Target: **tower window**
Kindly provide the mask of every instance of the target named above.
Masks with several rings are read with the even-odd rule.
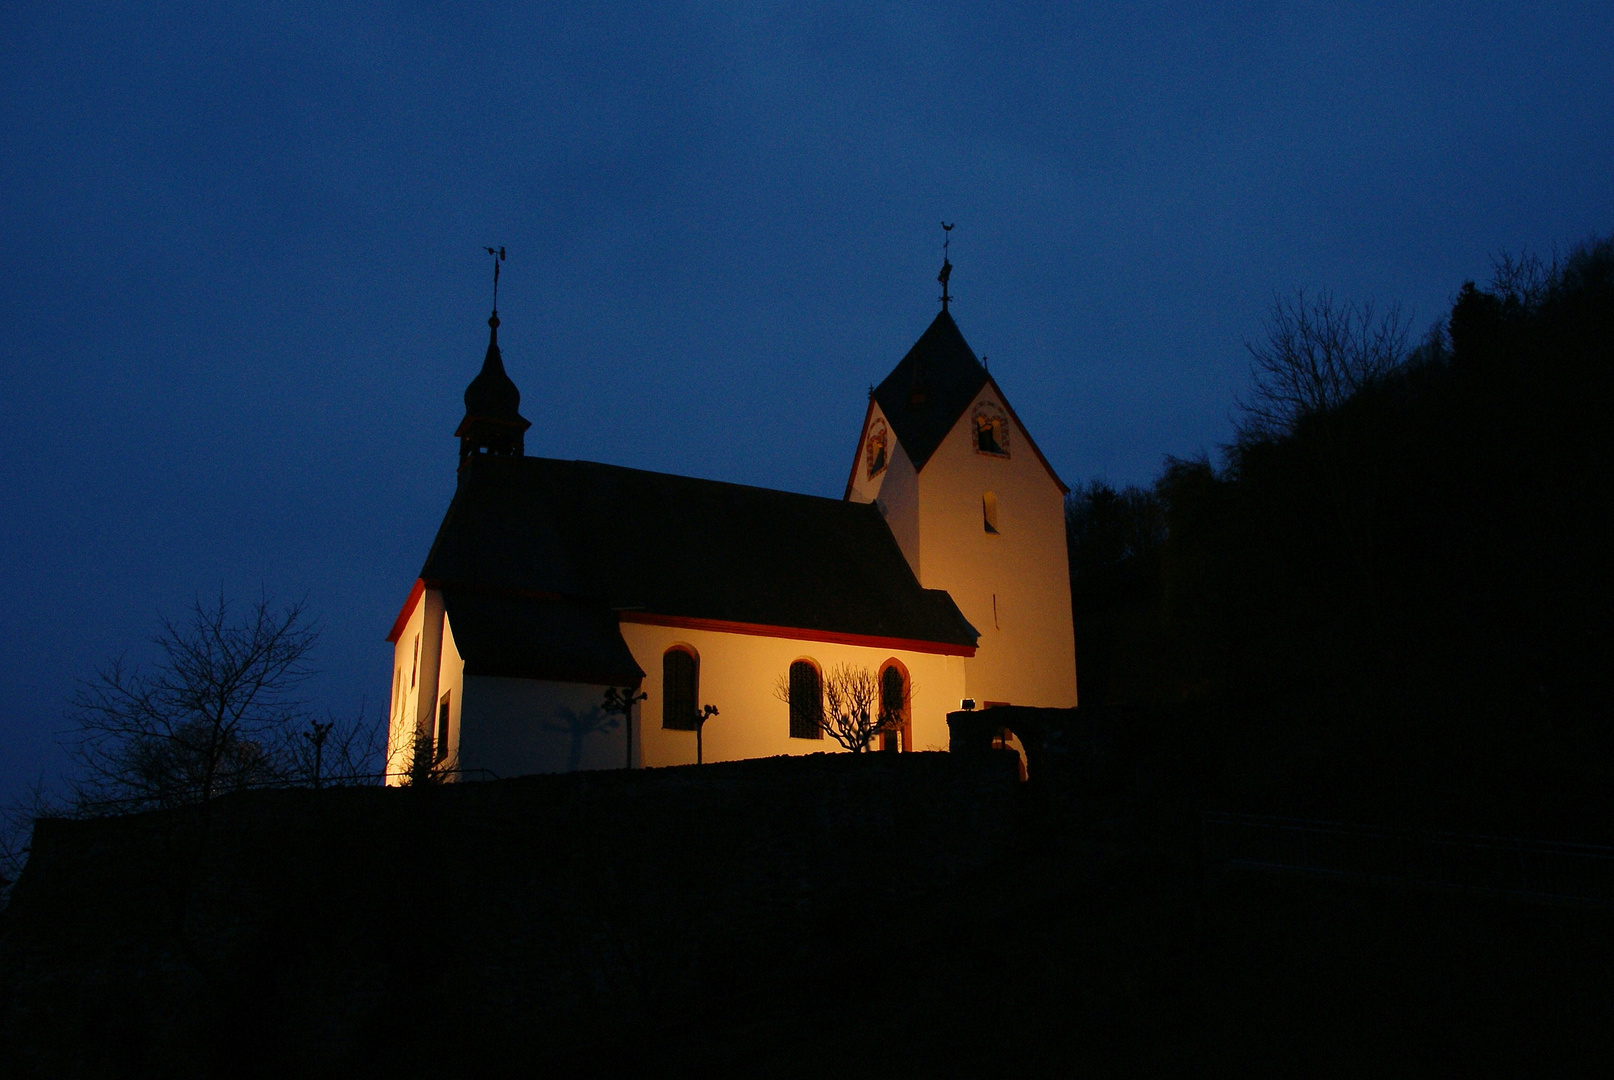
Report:
[[[695,731],[698,725],[698,664],[695,655],[685,647],[673,647],[664,653],[662,683],[663,729]]]
[[[822,686],[818,668],[807,660],[799,660],[792,663],[789,670],[789,697],[790,727],[789,734],[791,738],[819,739],[823,737],[823,713]]]
[[[991,491],[984,493],[982,501],[984,532],[991,534],[998,534],[1000,530],[998,524],[998,507],[996,494]]]
[[[420,635],[416,634],[414,638],[413,652],[414,656],[412,664],[410,687],[414,688],[416,684],[420,657],[421,643]]]

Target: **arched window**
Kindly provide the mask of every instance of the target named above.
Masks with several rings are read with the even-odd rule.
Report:
[[[910,690],[904,669],[893,659],[880,671],[880,707],[882,724],[887,725],[880,735],[878,749],[886,751],[909,750],[911,741],[909,722],[909,706]]]
[[[676,646],[664,652],[663,663],[662,696],[663,728],[678,730],[693,730],[697,729],[698,703],[698,665],[696,656],[687,648]]]
[[[901,670],[894,666],[887,666],[882,673],[881,682],[881,702],[882,714],[901,718],[906,704],[906,699],[904,680]]]
[[[789,670],[789,686],[790,738],[821,739],[823,735],[823,708],[821,679],[817,668],[809,661],[799,660],[792,663]]]
[[[995,493],[988,491],[983,494],[983,519],[985,532],[991,534],[998,534],[998,505]]]

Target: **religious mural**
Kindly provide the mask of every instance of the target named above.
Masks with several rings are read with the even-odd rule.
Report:
[[[1010,456],[1007,419],[1002,409],[994,403],[984,401],[977,404],[974,419],[977,452],[1006,458]]]
[[[866,446],[867,476],[871,479],[884,471],[888,462],[888,432],[884,419],[876,419],[871,427]]]

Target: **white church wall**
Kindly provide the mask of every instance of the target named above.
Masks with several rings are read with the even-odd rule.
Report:
[[[445,616],[443,623],[442,655],[438,678],[437,696],[440,706],[446,696],[449,707],[448,742],[446,749],[438,748],[439,756],[454,763],[459,760],[464,687],[464,662],[455,642],[451,620]]]
[[[920,556],[917,473],[907,452],[893,436],[887,436],[887,467],[873,477],[868,476],[868,442],[871,430],[882,430],[885,422],[879,406],[871,401],[869,422],[865,425],[864,446],[846,498],[854,502],[875,502],[916,577],[921,576]]]
[[[606,714],[601,706],[606,687],[589,684],[470,675],[464,677],[460,717],[459,764],[475,780],[480,769],[502,778],[530,774],[623,768],[626,751],[624,731],[619,717]]]
[[[416,732],[431,736],[435,726],[439,696],[439,682],[442,671],[442,647],[446,618],[441,590],[426,588],[423,593],[418,605],[422,615],[419,682],[416,705]]]
[[[768,636],[624,622],[621,631],[638,664],[647,672],[642,689],[649,695],[641,707],[639,733],[645,767],[695,763],[696,733],[663,728],[662,657],[668,649],[678,645],[691,649],[698,658],[698,703],[716,705],[720,714],[707,722],[703,734],[703,760],[712,761],[837,751],[841,748],[830,738],[798,739],[789,737],[789,706],[775,696],[775,685],[797,659],[809,659],[825,671],[845,662],[878,672],[887,659],[898,659],[907,669],[914,688],[912,706],[912,749],[946,750],[949,742],[945,713],[957,709],[964,694],[964,657]]]
[[[389,717],[385,769],[389,783],[395,783],[407,767],[419,700],[419,670],[417,660],[425,618],[424,605],[417,599],[394,644],[393,683],[395,687]]]
[[[998,701],[1031,706],[1068,707],[1076,705],[1075,659],[1062,491],[1032,448],[992,384],[988,383],[941,443],[918,476],[920,580],[924,587],[946,589],[981,636],[978,655],[965,662],[967,695],[981,702]],[[1001,410],[1007,428],[1008,458],[977,452],[974,419],[981,404]],[[986,531],[983,498],[993,494],[998,533]]]
[[[448,756],[451,760],[458,752],[464,664],[443,609],[441,592],[426,589],[417,600],[394,646],[394,699],[389,717],[385,767],[388,784],[400,783],[408,767],[416,731],[426,731],[436,737],[439,705],[447,694],[450,711]]]

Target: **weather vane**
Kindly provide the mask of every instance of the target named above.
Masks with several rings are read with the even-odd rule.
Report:
[[[940,299],[944,312],[948,309],[950,298],[949,291],[949,283],[952,266],[949,259],[950,233],[956,223],[949,224],[944,221],[940,224],[944,231],[944,262],[937,279],[943,287],[943,293]]]
[[[505,248],[501,246],[497,248],[491,247],[485,247],[485,251],[494,258],[494,281],[493,308],[495,315],[497,310],[497,298],[499,275],[499,265],[505,258]]]

